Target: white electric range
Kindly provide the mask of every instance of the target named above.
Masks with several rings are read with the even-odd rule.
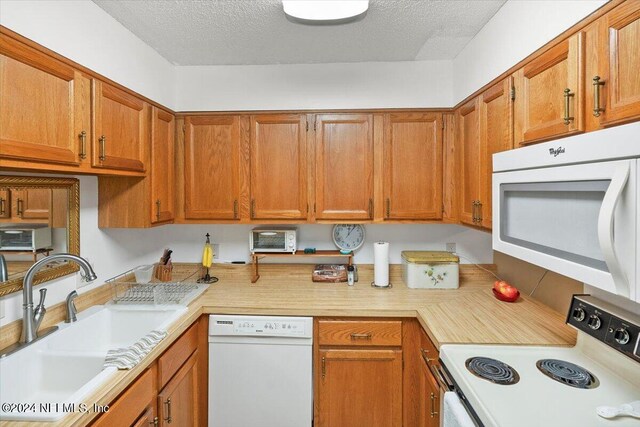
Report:
[[[450,393],[452,399],[459,399],[472,422],[479,426],[522,427],[575,427],[609,426],[613,427],[640,426],[640,419],[628,417],[604,419],[595,412],[598,406],[616,406],[640,399],[640,316],[619,309],[589,296],[574,296],[567,321],[578,330],[577,344],[573,347],[548,347],[481,345],[442,345],[440,354],[441,370],[438,375],[441,384],[457,394]]]

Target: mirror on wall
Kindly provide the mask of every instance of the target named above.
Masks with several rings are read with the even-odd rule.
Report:
[[[0,296],[21,290],[24,276],[28,269],[37,261],[49,255],[57,253],[70,253],[79,255],[79,184],[78,179],[18,176],[0,176],[0,254],[4,259],[7,270],[3,273],[0,265]],[[77,266],[64,261],[58,261],[47,265],[35,275],[34,285],[73,273],[78,270]]]

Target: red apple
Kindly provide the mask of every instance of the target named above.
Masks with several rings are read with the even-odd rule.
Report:
[[[517,288],[516,288],[512,286],[508,285],[502,289],[501,288],[500,293],[510,299],[513,299],[517,297],[519,292]]]
[[[494,282],[494,289],[499,292],[503,293],[503,291],[505,288],[510,286],[507,282],[502,280],[499,280]]]

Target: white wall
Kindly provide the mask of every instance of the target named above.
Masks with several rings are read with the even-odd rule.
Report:
[[[85,0],[58,0],[54,1],[12,0],[1,0],[0,5],[0,24],[137,92],[169,108],[174,108],[175,80],[175,69],[170,63],[91,1]]]
[[[411,108],[446,107],[452,104],[453,75],[451,61],[408,61],[400,62],[345,63],[335,64],[294,64],[243,66],[177,66],[177,109],[181,111],[297,109]]]
[[[504,5],[456,57],[453,62],[454,83],[453,88],[453,104],[456,104],[576,23],[604,4],[605,0],[556,0],[552,1],[530,0],[508,0]]]

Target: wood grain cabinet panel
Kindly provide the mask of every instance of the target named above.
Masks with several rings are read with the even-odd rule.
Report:
[[[492,229],[492,179],[493,167],[492,158],[493,154],[513,148],[513,121],[511,91],[513,81],[510,77],[483,92],[480,98],[480,148],[481,152],[479,181],[481,185],[477,210],[479,217],[477,222],[485,228]]]
[[[441,410],[439,385],[430,368],[430,364],[437,364],[439,355],[432,343],[425,333],[421,330],[420,361],[420,388],[419,392],[420,400],[420,427],[440,427],[440,410]]]
[[[318,341],[319,345],[374,346],[400,346],[402,343],[402,322],[393,320],[387,321],[377,320],[373,321],[357,320],[318,320]]]
[[[158,417],[161,426],[200,426],[198,378],[199,371],[198,354],[196,351],[187,361],[167,384],[158,395]]]
[[[412,219],[419,220],[442,218],[442,113],[395,113],[385,115],[384,168],[384,219]]]
[[[95,132],[92,147],[92,166],[98,168],[117,169],[144,172],[150,137],[150,106],[142,100],[122,90],[94,79],[94,118]]]
[[[583,53],[583,35],[580,31],[529,62],[514,74],[515,92],[515,117],[514,132],[516,144],[523,145],[578,133],[584,131],[584,121],[583,94],[584,90],[583,73],[584,60]]]
[[[12,211],[12,221],[19,222],[48,222],[51,217],[52,203],[52,190],[45,188],[32,188],[28,189],[11,189]]]
[[[401,427],[402,420],[402,349],[319,349],[319,370],[316,374],[318,385],[318,418],[314,424],[320,427],[348,426],[353,427]]]
[[[15,40],[3,33],[0,37],[0,115],[0,158],[59,164],[73,166],[78,166],[87,156],[87,142],[90,137],[90,80],[72,67]]]
[[[307,165],[307,127],[306,116],[302,114],[251,115],[250,180],[250,219],[306,219],[308,210]]]
[[[316,118],[315,158],[316,162],[315,185],[315,217],[321,220],[373,220],[373,117],[368,114],[320,114]]]
[[[459,205],[460,221],[467,224],[473,225],[477,225],[477,206],[480,196],[480,184],[479,180],[480,172],[480,157],[481,153],[480,142],[480,123],[479,98],[477,97],[461,107],[456,111],[457,130],[456,134],[458,143],[460,164],[459,183]]]
[[[229,116],[190,116],[185,118],[184,167],[185,195],[185,219],[238,220],[239,216],[241,159],[240,117],[236,115]]]
[[[640,78],[638,74],[640,66],[640,1],[626,1],[593,23],[586,33],[587,40],[586,89],[586,98],[587,130],[593,130],[610,125],[623,123],[640,119]]]
[[[152,205],[150,222],[153,224],[171,221],[175,218],[174,204],[175,200],[175,168],[174,164],[175,148],[175,119],[173,115],[154,106],[152,114],[152,128],[151,151],[151,169],[150,173],[151,185],[151,194],[150,201]]]
[[[10,218],[12,214],[11,204],[11,200],[10,195],[11,193],[9,189],[0,189],[0,218],[3,219]]]

